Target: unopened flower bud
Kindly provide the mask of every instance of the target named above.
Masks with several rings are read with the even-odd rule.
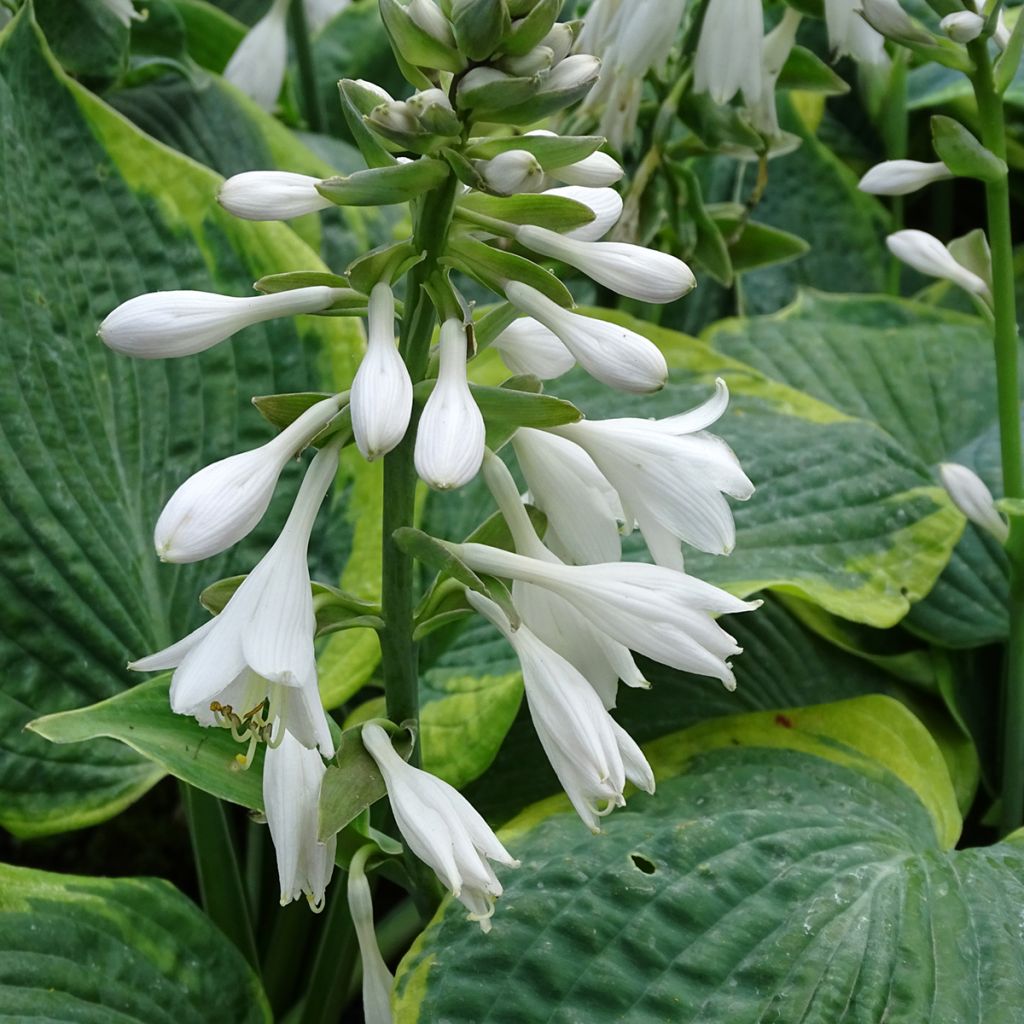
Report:
[[[575,364],[575,358],[554,333],[532,317],[523,317],[516,320],[497,337],[492,344],[512,373],[533,375],[542,380],[554,379],[569,371]]]
[[[331,203],[315,189],[320,179],[308,175],[277,171],[250,171],[232,176],[222,185],[217,198],[222,206],[237,217],[255,221],[285,220],[330,207]]]
[[[943,162],[923,162],[911,160],[891,160],[880,163],[873,167],[863,176],[858,185],[860,190],[870,194],[892,196],[906,195],[936,181],[952,178],[953,174]]]
[[[567,237],[588,241],[597,241],[604,237],[618,221],[623,209],[623,201],[619,193],[609,187],[593,188],[578,186],[565,186],[545,190],[544,194],[558,196],[578,202],[590,208],[594,214],[594,221],[563,233]]]
[[[568,23],[559,23],[554,25],[547,35],[542,39],[540,44],[552,50],[553,54],[553,62],[557,64],[564,60],[570,53],[574,42],[574,31]]]
[[[467,340],[465,326],[453,317],[442,324],[439,351],[439,372],[434,388],[424,407],[417,429],[414,457],[417,474],[429,485],[441,491],[461,487],[475,477],[483,460],[485,444],[485,424],[468,385],[466,366],[467,362]]]
[[[477,162],[477,168],[489,188],[500,195],[511,195],[519,193],[536,191],[543,185],[544,173],[543,168],[532,154],[524,150],[509,150],[489,160]]]
[[[969,43],[978,37],[984,28],[985,20],[979,14],[968,11],[961,11],[947,15],[941,19],[940,26],[947,36],[957,43]]]
[[[453,48],[456,44],[452,28],[448,20],[433,0],[410,0],[405,9],[411,19],[418,27],[438,41]]]
[[[981,277],[961,265],[938,239],[928,233],[917,230],[902,230],[887,237],[886,244],[893,255],[921,273],[926,275],[949,280],[970,293],[987,299],[990,295],[989,287]]]
[[[621,166],[608,154],[596,152],[571,164],[549,169],[549,176],[567,184],[594,188],[608,186],[620,180],[624,172]],[[557,133],[548,130],[538,129],[526,133],[530,136],[538,136],[557,137]]]
[[[990,533],[1000,544],[1005,544],[1009,535],[1008,525],[996,508],[993,496],[985,484],[975,472],[966,466],[955,463],[942,463],[939,467],[940,476],[943,484],[957,508],[974,524]]]
[[[549,69],[555,62],[555,54],[550,48],[543,46],[538,46],[521,56],[503,58],[501,62],[502,68],[511,74],[517,76],[530,76]]]
[[[593,84],[597,80],[601,66],[600,59],[588,54],[578,54],[567,57],[552,68],[541,84],[540,94],[574,91]]]

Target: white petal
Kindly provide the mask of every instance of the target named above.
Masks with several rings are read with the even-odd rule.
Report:
[[[910,194],[931,183],[954,177],[942,161],[927,163],[911,160],[891,160],[875,165],[862,177],[858,185],[860,190],[870,194],[893,196]]]
[[[316,188],[321,179],[306,175],[279,171],[250,171],[235,175],[225,181],[218,194],[218,202],[234,216],[255,221],[284,220],[325,209],[333,205],[331,201],[323,197]]]
[[[567,237],[587,241],[596,241],[602,238],[618,221],[623,209],[623,202],[621,196],[611,188],[587,188],[579,186],[566,186],[544,190],[544,194],[564,197],[580,203],[590,208],[594,213],[594,221],[563,233]]]
[[[716,103],[725,104],[741,90],[747,103],[755,103],[760,97],[762,86],[761,78],[763,31],[763,12],[760,0],[710,0],[706,9],[694,61],[694,86],[698,92],[708,92]]]
[[[949,280],[970,293],[985,297],[989,296],[989,286],[979,277],[957,262],[944,245],[934,236],[920,230],[903,230],[888,236],[886,240],[888,248],[899,259],[924,274]]]
[[[393,1024],[390,1001],[394,980],[381,955],[377,941],[370,889],[360,860],[354,860],[348,876],[347,892],[350,913],[358,941],[362,970],[363,1016],[366,1024]]]
[[[594,188],[608,186],[620,180],[624,173],[622,168],[616,160],[609,155],[602,152],[596,152],[581,160],[550,171],[551,176],[566,184]]]
[[[216,618],[212,618],[184,637],[162,650],[135,660],[129,663],[127,667],[132,670],[142,672],[159,671],[177,667],[186,655],[206,637],[214,627],[216,623]]]
[[[499,351],[503,361],[513,373],[534,375],[542,380],[554,379],[569,371],[575,364],[575,359],[558,337],[532,317],[523,317],[516,320],[493,341],[493,347]]]
[[[1005,544],[1009,535],[1009,527],[996,507],[993,496],[986,485],[976,473],[968,467],[957,463],[943,463],[938,467],[943,484],[957,508],[973,523],[988,532],[1000,543]]]
[[[274,0],[269,10],[248,32],[231,57],[224,71],[224,78],[250,97],[265,110],[273,109],[283,84],[287,60],[287,37],[286,16],[290,0]]]

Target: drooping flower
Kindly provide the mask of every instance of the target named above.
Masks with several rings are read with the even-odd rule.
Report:
[[[771,152],[777,155],[786,150],[785,135],[780,129],[776,103],[776,84],[795,44],[797,30],[802,19],[800,13],[787,5],[782,17],[772,30],[765,36],[762,49],[762,84],[759,99],[748,103],[748,112],[752,126],[766,138],[772,141]]]
[[[533,225],[522,225],[515,230],[515,239],[526,247],[575,267],[594,280],[621,295],[652,303],[667,303],[679,298],[694,288],[696,283],[693,273],[685,263],[672,255],[629,243],[585,241]]]
[[[138,296],[121,304],[104,319],[98,331],[101,340],[115,351],[140,358],[154,359],[186,356],[203,351],[219,343],[245,327],[269,320],[298,314],[319,312],[328,308],[344,291],[323,285],[249,297],[236,297],[191,290],[153,292]]]
[[[272,110],[282,87],[287,63],[287,27],[286,20],[290,0],[273,0],[268,12],[254,24],[233,53],[224,70],[224,78],[252,99],[265,110]]]
[[[313,910],[319,911],[324,905],[325,890],[333,874],[337,837],[323,843],[318,841],[319,798],[322,780],[326,770],[320,753],[303,745],[286,729],[280,731],[279,741],[268,744],[263,772],[263,794],[265,811],[276,854],[280,885],[280,900],[282,907],[304,894]]]
[[[439,369],[436,383],[424,407],[417,429],[414,457],[417,474],[430,486],[440,490],[454,489],[462,486],[474,478],[479,470],[484,451],[485,425],[468,385],[467,374],[467,339],[465,327],[459,320],[453,318],[445,321],[441,328],[439,351]]]
[[[318,691],[314,647],[315,619],[306,553],[314,520],[337,470],[339,443],[333,441],[320,450],[310,464],[290,514],[276,542],[236,590],[220,614],[168,648],[132,663],[129,667],[140,672],[175,668],[170,687],[171,707],[177,713],[194,715],[205,725],[218,721],[210,709],[211,702],[249,710],[269,700],[269,711],[263,716],[270,725],[278,721],[305,746],[317,745],[326,756],[334,750]]]
[[[638,746],[613,720],[593,688],[572,664],[538,638],[525,623],[514,629],[499,606],[479,593],[466,592],[471,605],[495,625],[513,647],[521,665],[525,692],[533,724],[546,754],[562,786],[581,819],[595,833],[600,831],[599,818],[625,803],[623,791],[627,778],[645,792],[654,793],[654,775]]]
[[[742,92],[746,103],[755,104],[760,99],[762,83],[763,14],[761,0],[708,0],[694,61],[694,87],[699,92],[707,92],[718,105],[728,103],[737,92]]]
[[[620,325],[575,313],[563,308],[535,289],[520,282],[509,282],[506,286],[506,297],[515,307],[535,319],[557,336],[586,372],[608,386],[629,392],[646,393],[659,390],[664,384],[668,374],[667,364],[659,349],[648,339]]]
[[[373,850],[373,846],[367,846],[356,853],[351,862],[348,874],[347,892],[349,909],[359,948],[362,970],[362,987],[363,1013],[365,1024],[394,1024],[391,1009],[391,993],[394,983],[394,977],[383,960],[377,940],[375,928],[371,893],[364,869],[367,851]]]
[[[168,501],[158,519],[154,532],[154,545],[161,560],[174,563],[186,563],[208,558],[225,550],[247,536],[262,518],[271,500],[278,479],[286,464],[316,436],[340,410],[340,398],[333,396],[313,405],[269,442],[257,448],[233,455],[205,467],[181,484]]]
[[[866,172],[857,186],[860,190],[871,194],[893,196],[910,194],[936,181],[950,179],[953,175],[942,161],[930,162],[923,162],[911,160],[892,160],[879,163]]]
[[[279,171],[250,171],[234,175],[223,183],[218,194],[218,202],[228,211],[239,218],[258,221],[286,220],[331,207],[333,203],[321,195],[316,188],[321,180],[308,175]]]
[[[575,443],[546,431],[533,428],[519,428],[512,438],[512,444],[530,492],[532,502],[546,515],[548,523],[546,542],[556,553],[564,554],[570,561],[583,564],[617,561],[622,556],[618,523],[624,521],[625,515],[618,495],[588,454]]]
[[[554,379],[569,371],[575,364],[575,359],[558,337],[532,317],[523,317],[516,320],[493,340],[492,345],[500,354],[505,365],[515,374],[531,374],[542,380]]]
[[[886,64],[888,60],[884,46],[885,38],[862,17],[862,0],[825,0],[825,17],[830,46],[837,56],[849,56],[859,63],[874,65]]]
[[[980,277],[959,263],[941,241],[928,233],[918,230],[906,229],[889,235],[886,240],[887,246],[894,256],[923,274],[949,280],[971,294],[977,295],[988,301],[991,296],[988,284]]]
[[[940,476],[943,484],[957,508],[974,524],[990,533],[1000,544],[1005,544],[1009,535],[1009,527],[996,507],[994,498],[986,485],[976,473],[967,466],[956,463],[942,463],[939,467]]]
[[[624,646],[670,667],[720,679],[729,690],[735,688],[735,678],[726,659],[741,652],[735,641],[715,620],[716,615],[755,610],[761,603],[743,601],[703,581],[676,570],[643,563],[624,562],[579,566],[555,564],[476,543],[448,544],[455,554],[474,570],[537,585],[558,594],[578,609],[591,624]]]
[[[408,370],[398,350],[394,334],[395,305],[393,292],[388,284],[380,282],[371,289],[368,311],[368,340],[367,349],[352,384],[351,395],[352,428],[356,443],[363,456],[372,461],[395,448],[405,435],[412,412],[413,392]]]
[[[458,791],[440,779],[405,762],[395,751],[387,734],[379,725],[368,723],[362,728],[362,741],[383,775],[396,824],[409,848],[436,873],[439,879],[469,911],[469,918],[479,922],[483,932],[490,930],[495,901],[503,890],[488,860],[512,867],[518,866],[484,820]]]
[[[599,241],[615,225],[621,215],[623,207],[623,199],[615,190],[608,187],[594,188],[579,186],[559,186],[561,187],[545,189],[544,194],[559,196],[578,202],[590,208],[594,214],[594,221],[562,233],[567,237],[588,241]]]

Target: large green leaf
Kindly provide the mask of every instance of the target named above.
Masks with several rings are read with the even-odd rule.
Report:
[[[591,837],[560,797],[529,809],[502,834],[521,868],[500,872],[505,887],[490,935],[483,937],[458,904],[448,901],[398,969],[396,1021],[500,1024],[527,1021],[665,1021],[707,1024],[876,1024],[1014,1024],[1024,995],[1019,908],[1024,897],[1024,853],[1019,836],[989,849],[949,851],[957,821],[938,755],[923,727],[905,710],[881,697],[862,701],[786,713],[793,728],[781,727],[772,715],[733,718],[669,737],[648,749],[660,784],[652,798],[636,794],[604,821],[604,835]]]
[[[726,321],[713,326],[705,338],[720,352],[744,360],[772,378],[829,403],[846,413],[876,422],[906,450],[932,466],[943,461],[964,462],[976,469],[997,493],[1001,493],[995,402],[995,370],[989,329],[977,318],[883,297],[804,295],[795,305],[774,316]],[[936,643],[956,647],[977,646],[1004,638],[1007,630],[1006,558],[996,541],[969,524],[944,573],[927,597],[913,606],[905,624]]]
[[[0,653],[5,668],[0,690],[0,824],[21,835],[38,834],[95,823],[131,802],[158,778],[152,766],[121,744],[100,741],[81,747],[55,747],[21,729],[31,718],[108,698],[134,682],[123,667],[128,659],[159,647],[200,621],[196,595],[206,583],[248,569],[274,536],[296,485],[298,467],[290,468],[268,517],[248,542],[199,566],[176,567],[158,564],[150,544],[152,524],[173,487],[202,464],[266,440],[271,430],[249,406],[250,395],[303,390],[349,379],[360,333],[353,321],[306,318],[250,327],[234,341],[195,358],[144,363],[109,353],[94,337],[97,322],[122,300],[145,291],[184,287],[247,294],[253,280],[268,273],[318,265],[315,255],[286,226],[237,221],[215,204],[218,176],[152,140],[59,71],[49,56],[25,9],[5,32],[0,50],[0,187],[5,213],[0,231],[0,303],[6,312],[0,355],[7,384],[0,399],[0,543],[5,571],[0,579]],[[342,523],[313,546],[323,578],[337,578],[350,538]]]
[[[186,898],[167,882],[149,879],[105,879],[54,874],[0,864],[0,1022],[57,1021],[79,1024],[205,1024],[214,1020],[228,1024],[270,1024],[271,1013],[257,977],[228,939]]]

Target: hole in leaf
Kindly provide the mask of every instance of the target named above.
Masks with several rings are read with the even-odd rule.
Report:
[[[649,875],[655,873],[656,869],[655,864],[645,857],[639,854],[634,853],[629,855],[635,866],[642,872]]]

